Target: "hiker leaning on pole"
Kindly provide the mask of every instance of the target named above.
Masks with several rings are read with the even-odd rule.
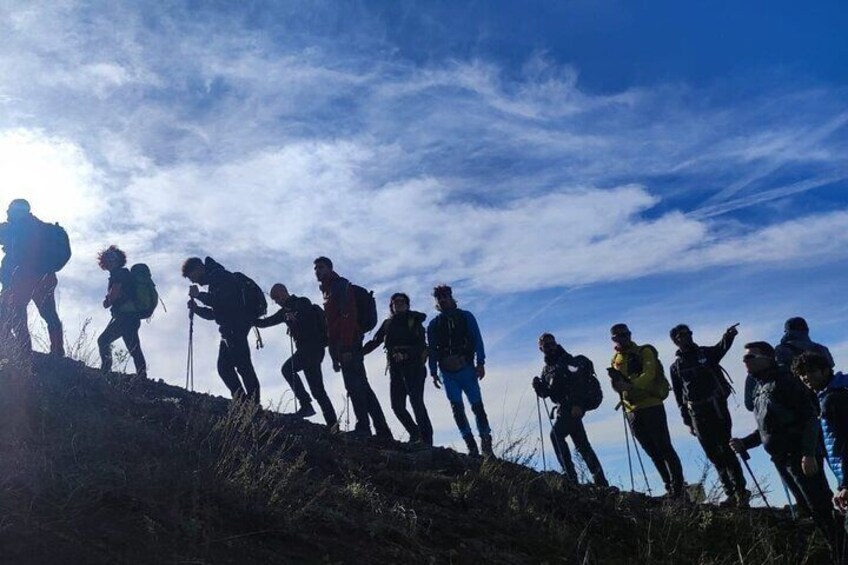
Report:
[[[197,257],[191,257],[185,261],[182,267],[182,275],[193,283],[190,288],[188,305],[189,311],[206,320],[214,321],[218,324],[221,337],[217,362],[218,374],[235,399],[247,398],[260,405],[260,385],[252,361],[248,337],[257,312],[247,307],[247,302],[265,298],[260,289],[257,297],[254,288],[255,284],[237,276],[209,257],[204,260]],[[196,285],[207,286],[207,291],[201,292]],[[201,307],[196,300],[206,305]]]
[[[433,446],[433,428],[424,401],[424,391],[427,377],[425,363],[427,352],[426,338],[423,323],[427,316],[423,313],[411,310],[409,296],[403,293],[396,293],[391,296],[389,306],[391,315],[381,325],[372,338],[363,347],[364,355],[369,354],[383,343],[386,352],[390,382],[391,408],[408,433],[410,443],[418,443],[428,446]],[[406,408],[407,398],[412,408],[415,419]]]
[[[281,373],[292,389],[300,405],[294,416],[306,419],[316,413],[312,405],[312,397],[318,403],[328,428],[334,428],[337,424],[337,415],[325,389],[321,365],[324,359],[327,342],[326,318],[321,307],[312,303],[308,298],[290,294],[284,284],[276,283],[270,290],[271,299],[281,308],[274,315],[255,321],[255,327],[266,328],[285,323],[294,349],[291,356],[282,364]],[[306,391],[299,375],[299,371],[303,371],[312,396]]]
[[[576,485],[579,481],[566,439],[570,436],[576,449],[586,464],[596,486],[605,487],[609,486],[600,463],[588,439],[582,419],[587,411],[599,407],[602,398],[600,386],[597,380],[592,362],[585,355],[572,356],[558,343],[551,333],[543,333],[538,340],[538,346],[544,357],[545,366],[540,377],[533,378],[533,389],[540,398],[550,398],[555,405],[556,416],[550,435],[555,453],[567,478]]]
[[[39,314],[47,325],[51,355],[64,357],[63,328],[56,308],[55,293],[58,283],[56,273],[63,268],[70,258],[71,254],[67,233],[57,224],[47,224],[32,214],[29,202],[21,199],[11,201],[7,211],[7,222],[0,224],[0,243],[3,247],[4,255],[0,269],[0,341],[12,344],[24,362],[31,358],[32,342],[28,327],[27,308],[31,300],[35,305]]]
[[[147,376],[147,368],[139,337],[139,330],[141,326],[141,314],[135,304],[136,282],[132,273],[126,268],[127,258],[125,252],[113,245],[98,253],[98,266],[109,273],[107,293],[102,306],[110,309],[111,320],[97,340],[101,363],[101,371],[108,374],[112,369],[112,357],[111,344],[119,338],[123,339],[126,348],[133,360],[137,376],[143,378]]]
[[[731,447],[740,454],[761,444],[771,458],[783,480],[801,507],[811,515],[816,525],[825,536],[832,548],[836,548],[837,526],[832,507],[833,494],[828,485],[821,462],[817,456],[817,446],[820,428],[816,416],[816,411],[803,384],[785,368],[777,365],[774,348],[768,342],[752,342],[745,345],[743,361],[749,373],[756,381],[753,397],[753,410],[758,429],[743,438],[734,438],[730,440]]]
[[[739,461],[728,443],[732,436],[732,422],[727,400],[733,390],[720,365],[721,361],[732,346],[738,331],[735,326],[729,327],[715,346],[700,346],[694,342],[691,328],[681,323],[670,330],[671,339],[677,347],[676,358],[670,368],[671,382],[682,419],[692,435],[697,438],[707,457],[716,469],[727,498],[721,506],[748,507],[751,496]]]
[[[485,350],[479,327],[473,314],[465,310],[459,309],[449,286],[441,285],[434,288],[433,293],[439,313],[428,325],[427,338],[429,349],[429,370],[436,386],[441,387],[438,370],[457,425],[470,455],[476,456],[480,454],[466,414],[462,393],[467,397],[474,414],[484,456],[493,457],[491,430],[483,402],[479,381],[485,377]]]
[[[651,459],[664,483],[668,497],[682,499],[686,497],[682,465],[671,441],[665,408],[663,403],[669,394],[670,386],[665,376],[655,348],[651,345],[638,345],[632,341],[628,326],[620,323],[611,327],[611,336],[615,351],[609,371],[613,389],[621,395],[621,402],[633,435]]]
[[[844,542],[848,525],[848,482],[845,477],[848,470],[848,376],[840,372],[835,373],[831,365],[833,358],[818,351],[805,351],[793,359],[792,372],[816,395],[820,410],[820,421],[824,439],[824,444],[829,465],[838,482],[837,492],[833,498],[833,505],[838,512],[846,515],[843,528],[836,527],[835,545],[841,552],[840,558],[846,559]]]

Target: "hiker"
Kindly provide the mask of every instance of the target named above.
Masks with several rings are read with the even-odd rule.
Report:
[[[352,405],[356,421],[353,432],[355,436],[367,437],[371,436],[371,420],[378,438],[388,440],[394,439],[378,400],[368,381],[364,363],[363,346],[364,333],[373,328],[367,328],[365,317],[373,315],[376,325],[376,306],[371,310],[373,297],[369,297],[364,289],[352,284],[334,271],[332,261],[326,257],[318,257],[313,262],[315,274],[323,295],[328,331],[328,345],[334,371],[342,373],[343,380]]]
[[[837,492],[833,498],[833,506],[842,514],[848,513],[848,485],[845,474],[848,469],[848,417],[848,376],[840,372],[835,373],[832,364],[832,358],[823,352],[810,349],[795,357],[791,368],[794,375],[816,394],[820,409],[820,422],[823,434],[827,460],[832,471],[838,482]],[[843,543],[845,531],[837,527],[835,545],[845,552]]]
[[[611,338],[615,345],[615,353],[608,371],[613,389],[620,394],[627,420],[633,435],[651,459],[664,483],[668,495],[672,498],[686,499],[685,486],[681,462],[671,442],[666,413],[663,402],[668,395],[670,386],[666,378],[656,350],[652,345],[636,345],[631,338],[631,333],[626,324],[620,323],[611,327]]]
[[[284,378],[292,389],[300,405],[294,416],[301,418],[307,418],[316,414],[312,404],[312,398],[318,403],[328,428],[334,428],[337,424],[337,415],[325,390],[321,366],[324,358],[327,341],[326,317],[320,306],[314,304],[307,298],[290,294],[285,285],[278,283],[272,286],[270,293],[271,298],[280,308],[276,314],[254,322],[257,328],[266,328],[285,323],[288,328],[287,332],[292,340],[294,352],[282,365],[281,371]],[[304,387],[299,374],[302,370],[313,397],[311,398]]]
[[[252,285],[247,289],[249,279],[230,272],[209,256],[204,260],[197,257],[190,257],[182,265],[182,275],[193,283],[189,291],[188,309],[191,315],[195,314],[206,320],[213,320],[218,324],[221,337],[217,365],[219,375],[235,399],[247,398],[260,405],[260,385],[252,363],[248,335],[253,324],[258,317],[257,312],[261,310],[247,303],[265,299],[260,290],[257,298]],[[206,286],[208,290],[201,293],[197,285]],[[203,303],[206,307],[198,305],[196,301]]]
[[[121,337],[135,365],[137,377],[147,377],[146,361],[142,350],[138,333],[141,325],[141,315],[135,301],[136,289],[136,282],[132,273],[126,268],[127,258],[125,253],[113,244],[98,254],[98,266],[109,273],[109,278],[106,296],[102,306],[111,310],[111,320],[97,340],[101,362],[101,371],[108,374],[112,369],[112,357],[111,344]]]
[[[805,351],[815,351],[820,353],[828,360],[830,367],[834,367],[833,359],[828,348],[811,340],[809,334],[810,330],[807,321],[802,317],[793,317],[786,320],[784,327],[784,334],[779,344],[775,349],[775,353],[777,364],[791,371],[793,359]],[[745,402],[746,407],[749,411],[753,411],[753,390],[757,381],[750,375],[746,379]],[[811,400],[817,409],[818,403],[815,395],[811,395]]]
[[[576,485],[579,481],[566,440],[570,435],[576,449],[582,458],[592,476],[596,486],[605,487],[609,486],[600,463],[588,439],[583,422],[586,411],[597,408],[600,404],[602,397],[600,386],[597,380],[592,362],[585,355],[572,356],[558,343],[551,333],[543,333],[538,340],[538,346],[544,356],[545,366],[540,377],[535,377],[532,382],[535,393],[542,398],[550,398],[555,405],[556,418],[552,426],[550,437],[557,457],[567,478]]]
[[[433,430],[424,401],[424,389],[427,377],[425,363],[427,352],[425,332],[423,323],[427,316],[423,313],[410,310],[410,299],[405,293],[396,293],[391,296],[389,306],[391,316],[384,321],[375,334],[363,347],[363,353],[367,355],[383,344],[386,352],[390,382],[391,408],[408,433],[410,443],[420,443],[426,446],[433,446]],[[409,399],[415,418],[410,415],[406,407],[406,400]]]
[[[427,330],[427,339],[429,346],[429,370],[436,388],[441,388],[437,368],[440,372],[446,395],[450,403],[455,421],[466,444],[469,455],[479,456],[480,452],[468,422],[462,395],[467,397],[476,420],[477,429],[480,436],[482,453],[487,457],[493,457],[492,437],[487,415],[483,404],[479,381],[485,377],[485,352],[483,340],[475,317],[468,311],[459,309],[449,286],[441,285],[434,288],[433,293],[439,313],[429,324]]]
[[[56,273],[63,268],[70,258],[70,248],[66,232],[56,224],[47,224],[32,214],[30,205],[26,200],[16,199],[11,202],[7,211],[7,222],[2,224],[2,241],[4,255],[0,269],[0,339],[13,343],[15,348],[28,358],[32,350],[32,342],[28,327],[27,308],[30,301],[34,302],[39,314],[47,325],[51,354],[60,357],[65,356],[63,328],[56,309],[55,293],[58,283]]]
[[[837,534],[831,503],[833,495],[827,483],[821,464],[816,455],[819,426],[814,408],[801,382],[775,361],[775,349],[768,343],[759,341],[746,344],[743,361],[749,373],[756,381],[753,400],[757,429],[746,437],[731,439],[730,444],[733,450],[740,454],[761,444],[770,456],[784,482],[792,493],[800,507],[808,513],[829,542],[833,545]]]
[[[700,443],[705,453],[716,469],[727,498],[721,505],[726,506],[748,507],[750,498],[742,468],[735,454],[728,443],[731,438],[732,422],[727,400],[733,390],[719,363],[732,346],[738,331],[735,326],[729,327],[718,344],[711,346],[700,346],[694,342],[691,328],[681,323],[670,330],[670,336],[677,348],[676,359],[670,368],[671,382],[683,422]]]

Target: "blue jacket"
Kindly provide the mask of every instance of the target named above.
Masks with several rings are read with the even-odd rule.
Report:
[[[840,489],[846,488],[844,470],[846,469],[848,454],[848,375],[841,373],[836,373],[823,391],[817,393],[821,409],[821,424],[828,461],[831,468],[839,483]]]
[[[452,312],[442,312],[432,319],[427,328],[428,354],[428,362],[431,375],[437,375],[438,363],[444,354],[443,349],[444,344],[438,343],[437,334],[437,329],[440,323],[444,323],[445,318]],[[476,365],[483,365],[485,362],[485,349],[481,333],[477,322],[474,316],[470,312],[456,308],[456,312],[464,316],[466,322],[466,326],[471,346],[469,354],[473,357],[467,361],[472,364],[476,356]]]

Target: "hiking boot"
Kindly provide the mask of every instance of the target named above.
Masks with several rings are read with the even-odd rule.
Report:
[[[394,441],[393,434],[389,428],[384,428],[386,429],[377,430],[375,437],[380,440],[389,441]]]
[[[468,455],[474,457],[479,457],[480,453],[478,449],[477,444],[473,435],[469,434],[469,435],[463,437],[466,443]]]
[[[367,438],[372,436],[370,428],[355,428],[354,429],[345,433],[351,437],[362,438]]]
[[[313,407],[310,402],[310,404],[302,404],[297,411],[293,413],[293,417],[304,419],[312,416],[316,414],[316,412]]]
[[[735,498],[736,503],[736,507],[741,508],[749,508],[750,506],[751,492],[746,489],[742,489],[736,493]]]
[[[599,474],[594,476],[593,477],[593,482],[596,487],[604,488],[608,488],[610,486],[607,480],[603,474]]]
[[[481,437],[481,447],[484,457],[489,458],[494,458],[495,456],[492,446],[492,438],[491,434],[486,434]]]

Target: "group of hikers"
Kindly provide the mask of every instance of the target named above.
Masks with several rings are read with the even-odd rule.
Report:
[[[339,431],[338,415],[324,387],[322,364],[328,351],[334,372],[340,372],[355,416],[354,436],[371,437],[392,440],[392,433],[366,373],[364,357],[382,346],[386,354],[392,410],[408,433],[410,443],[433,446],[433,428],[423,399],[428,372],[435,387],[444,389],[456,424],[471,456],[494,457],[492,435],[479,384],[486,376],[484,339],[473,313],[459,308],[449,285],[438,285],[432,290],[437,314],[425,327],[426,314],[412,310],[409,296],[399,291],[389,298],[389,317],[379,325],[374,294],[338,275],[330,258],[321,256],[312,263],[324,305],[290,293],[284,283],[273,284],[269,294],[279,310],[268,316],[264,291],[245,274],[230,271],[210,257],[185,259],[181,275],[190,281],[188,314],[216,322],[221,335],[217,363],[218,374],[235,399],[260,403],[260,383],[251,360],[250,331],[285,324],[293,351],[280,370],[297,398],[296,417],[313,417],[315,400],[329,429]],[[776,348],[764,341],[746,343],[742,360],[747,370],[744,404],[754,414],[758,428],[741,438],[733,436],[728,397],[734,392],[730,378],[719,364],[733,346],[738,324],[729,327],[715,346],[699,346],[688,326],[680,324],[669,331],[677,351],[667,376],[655,346],[634,342],[627,324],[612,325],[613,355],[607,372],[623,416],[626,437],[647,454],[663,481],[669,498],[684,501],[687,496],[681,461],[672,443],[664,402],[673,392],[682,420],[714,466],[727,497],[722,506],[748,507],[751,496],[739,458],[746,465],[748,450],[762,445],[798,504],[840,554],[844,530],[837,515],[848,510],[848,492],[843,471],[848,448],[848,377],[834,371],[834,362],[827,348],[810,340],[806,320],[796,317],[786,321],[784,337]],[[0,341],[25,364],[32,347],[27,324],[27,305],[33,301],[48,327],[51,355],[64,356],[63,334],[55,303],[56,273],[70,260],[70,244],[62,227],[35,218],[26,200],[12,200],[0,232],[4,255],[0,269]],[[603,393],[591,359],[570,353],[548,332],[537,339],[545,367],[531,385],[542,403],[553,402],[551,442],[566,479],[578,484],[579,478],[566,441],[569,436],[597,486],[608,487],[603,468],[590,443],[583,422],[586,413],[601,406]],[[139,337],[141,321],[151,317],[159,300],[149,267],[141,263],[127,268],[127,255],[113,244],[98,254],[98,266],[109,274],[104,304],[112,318],[98,339],[102,371],[112,371],[112,343],[122,338],[140,377],[147,377],[147,368]],[[840,484],[834,496],[823,473],[825,460]],[[479,448],[469,420],[463,395],[470,405],[480,440]]]

